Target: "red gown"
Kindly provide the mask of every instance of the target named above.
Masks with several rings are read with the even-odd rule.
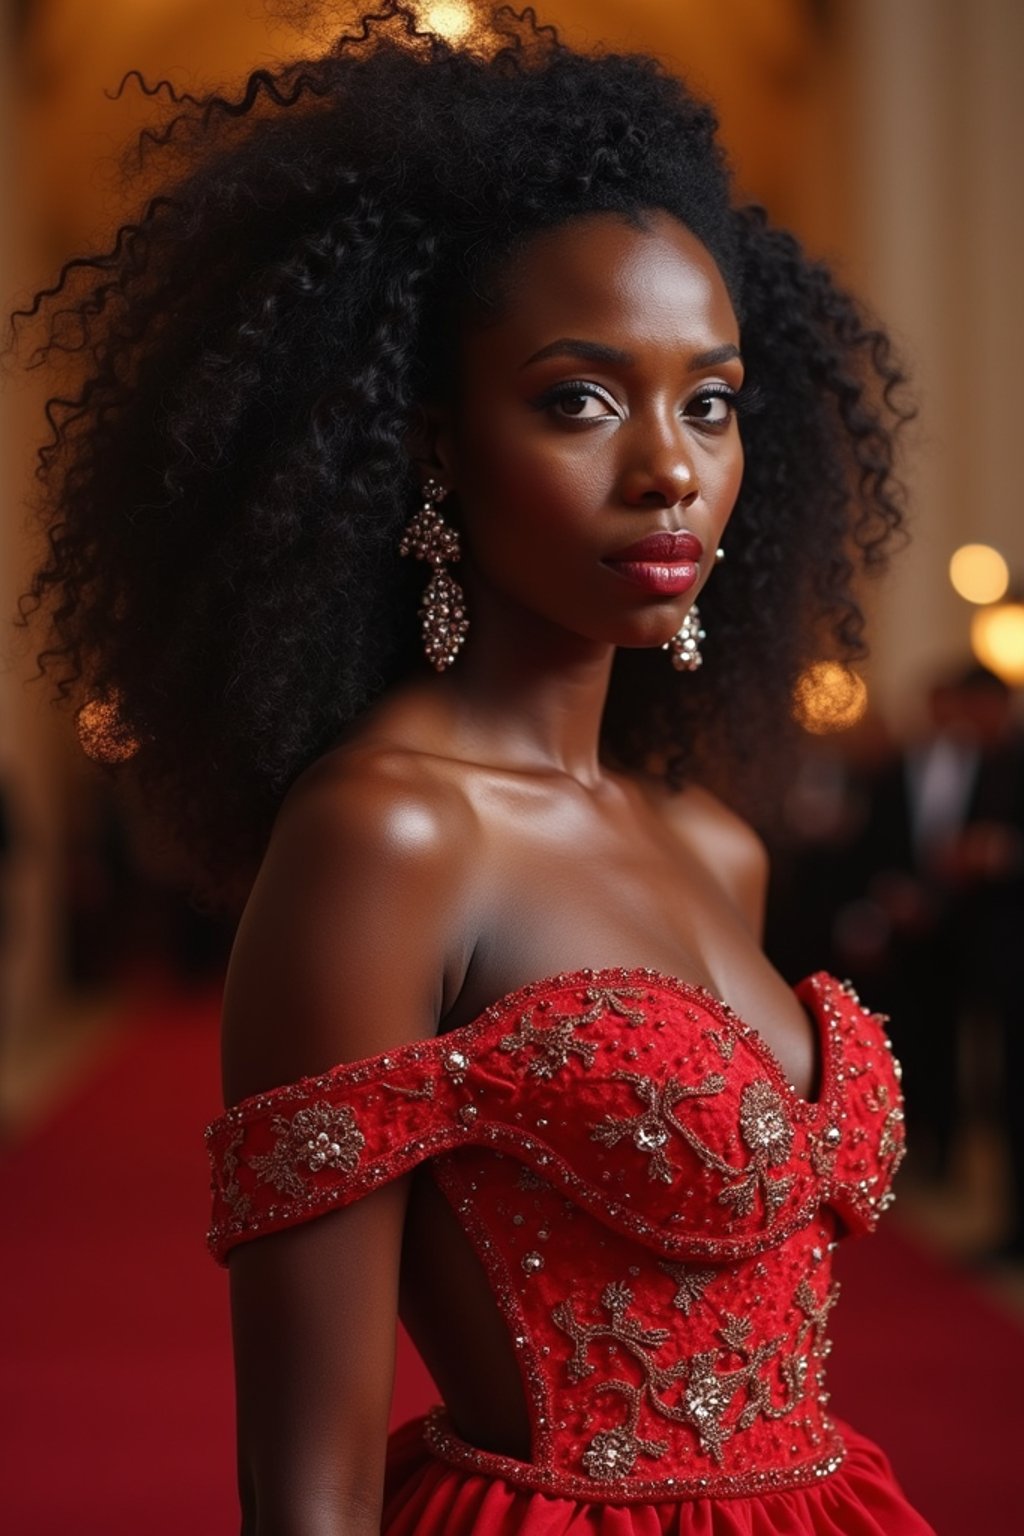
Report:
[[[233,1245],[345,1206],[425,1160],[479,1255],[516,1349],[532,1423],[528,1462],[477,1449],[459,1436],[441,1404],[394,1431],[388,1443],[383,1536],[584,1536],[803,1536],[935,1536],[907,1502],[881,1450],[828,1413],[826,1328],[839,1288],[829,1272],[838,1235],[870,1231],[891,1200],[890,1183],[905,1146],[899,1071],[879,1016],[863,1007],[851,986],[819,970],[794,988],[821,1032],[822,1087],[815,1103],[798,1096],[764,1039],[711,992],[646,967],[568,971],[521,987],[460,1028],[254,1096],[232,1107],[206,1130],[213,1172],[212,1253],[222,1264]]]

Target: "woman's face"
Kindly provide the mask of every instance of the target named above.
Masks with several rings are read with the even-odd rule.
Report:
[[[743,382],[738,325],[721,273],[701,242],[672,216],[655,209],[639,230],[611,213],[590,215],[534,237],[506,273],[499,319],[466,329],[462,344],[459,402],[436,440],[445,481],[456,492],[463,553],[456,575],[478,599],[485,588],[578,636],[622,646],[660,646],[678,627],[714,566],[715,552],[739,491],[744,457],[731,399]],[[621,550],[652,534],[687,531],[700,543],[659,550],[630,566],[609,563]]]

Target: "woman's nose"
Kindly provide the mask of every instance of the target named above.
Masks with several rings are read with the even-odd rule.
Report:
[[[636,448],[624,470],[622,478],[622,494],[628,504],[639,505],[654,503],[667,506],[688,505],[697,498],[700,489],[694,464],[680,435],[666,432],[654,441],[648,434],[636,444]]]

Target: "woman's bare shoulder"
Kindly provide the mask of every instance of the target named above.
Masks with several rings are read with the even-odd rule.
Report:
[[[451,777],[433,772],[412,753],[380,749],[329,753],[308,768],[285,797],[237,931],[226,976],[223,1016],[225,1102],[433,1033],[465,976],[473,943],[473,820],[471,808]]]
[[[282,802],[270,840],[304,838],[321,833],[344,840],[361,834],[384,841],[394,853],[426,851],[439,840],[451,851],[452,842],[473,829],[472,803],[461,787],[459,773],[447,770],[444,761],[400,742],[356,739],[326,751],[295,780]]]

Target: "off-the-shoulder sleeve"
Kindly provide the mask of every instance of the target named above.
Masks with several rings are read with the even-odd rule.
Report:
[[[809,1221],[822,1203],[831,1204],[850,1231],[869,1230],[892,1198],[889,1187],[904,1146],[899,1071],[881,1024],[849,990],[821,973],[801,983],[801,995],[823,1027],[825,1058],[820,1102],[801,1100],[758,1035],[703,989],[637,968],[561,973],[513,991],[465,1026],[246,1100],[221,1115],[206,1131],[214,1178],[210,1249],[221,1262],[235,1243],[337,1210],[422,1162],[472,1143],[527,1165],[570,1200],[615,1230],[637,1235],[668,1257],[741,1257]]]
[[[205,1133],[211,1165],[212,1220],[206,1240],[214,1257],[223,1264],[230,1249],[241,1241],[285,1228],[344,1206],[412,1169],[417,1163],[467,1139],[473,1121],[461,1115],[458,1088],[465,1069],[465,1058],[458,1048],[436,1039],[410,1045],[240,1101],[208,1126]]]

